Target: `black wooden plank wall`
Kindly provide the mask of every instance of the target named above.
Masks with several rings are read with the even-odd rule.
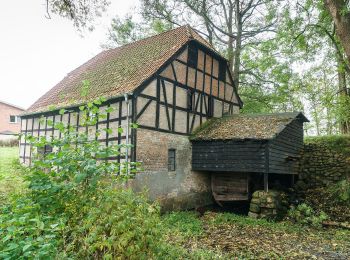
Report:
[[[269,147],[269,173],[286,174],[297,174],[298,161],[298,157],[303,146],[303,123],[296,119],[288,125],[275,139],[270,142]]]
[[[265,172],[265,148],[266,142],[262,141],[236,141],[232,140],[226,141],[217,140],[215,141],[192,141],[192,170],[205,171],[214,171],[245,172]]]

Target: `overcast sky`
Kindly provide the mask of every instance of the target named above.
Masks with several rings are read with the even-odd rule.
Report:
[[[65,75],[101,51],[100,45],[106,41],[108,28],[111,20],[116,14],[123,15],[135,6],[136,0],[111,0],[112,4],[102,18],[98,18],[95,31],[91,33],[86,33],[81,37],[72,24],[72,22],[56,16],[52,16],[52,19],[45,18],[45,0],[13,0],[9,1],[2,1],[0,13],[0,100],[27,108],[46,92],[62,79]]]

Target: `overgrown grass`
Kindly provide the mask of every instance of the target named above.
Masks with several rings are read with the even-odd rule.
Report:
[[[306,145],[307,144],[316,144],[325,146],[330,149],[337,152],[341,153],[348,157],[350,157],[350,135],[325,135],[327,136],[322,136],[306,137],[304,141]]]
[[[17,194],[23,192],[25,187],[22,176],[22,170],[20,165],[18,161],[18,147],[0,147],[0,205],[6,203],[11,195]]]
[[[191,211],[184,211],[182,212],[176,212],[165,214],[162,219],[163,225],[172,232],[179,233],[183,236],[187,238],[188,237],[193,237],[201,235],[203,232],[203,225],[198,216],[195,212]]]

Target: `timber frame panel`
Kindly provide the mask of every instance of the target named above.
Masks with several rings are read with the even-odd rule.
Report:
[[[21,117],[23,121],[21,133],[25,135],[40,136],[45,136],[49,137],[51,136],[60,137],[61,133],[53,127],[54,125],[60,122],[64,122],[66,124],[74,127],[78,133],[78,131],[84,131],[103,144],[107,146],[112,143],[117,144],[121,144],[125,143],[126,135],[125,133],[121,134],[118,130],[119,127],[125,128],[127,122],[131,123],[134,119],[134,100],[131,95],[130,101],[131,111],[128,118],[126,115],[126,107],[124,97],[121,97],[109,100],[101,104],[100,108],[103,109],[111,106],[115,108],[115,111],[107,113],[107,117],[105,120],[101,120],[97,122],[96,126],[88,127],[82,126],[80,123],[80,119],[81,113],[78,106],[71,107],[66,109],[66,114],[60,115],[58,110],[56,110],[30,115],[26,115]],[[32,161],[32,155],[33,147],[31,147],[23,136],[20,141],[20,158],[21,162],[30,165]],[[93,134],[100,128],[110,128],[113,130],[112,134],[102,131],[99,137]],[[129,136],[130,144],[135,144],[135,131],[130,128]],[[117,160],[120,162],[125,159],[125,155],[120,155],[117,157],[111,157],[107,160]],[[134,162],[135,150],[132,148],[129,154]],[[52,128],[47,126],[47,119],[52,119],[53,124]],[[42,127],[41,122],[42,118],[45,123],[45,127]]]
[[[215,53],[194,41],[183,47],[172,59],[165,64],[161,70],[142,86],[141,86],[133,93],[137,104],[142,100],[143,106],[137,107],[136,120],[140,128],[182,135],[190,135],[195,128],[203,123],[208,119],[212,117],[222,117],[225,113],[230,114],[234,113],[234,107],[238,108],[242,106],[232,79],[227,61]],[[154,124],[138,122],[144,113],[152,113],[147,109],[155,103],[155,120]],[[181,112],[186,113],[186,129],[183,131],[176,130],[178,123],[176,115]],[[176,92],[187,91],[186,98],[186,106],[177,104],[180,95]],[[145,93],[145,90],[152,82],[156,89],[153,94]],[[198,67],[200,57],[199,52],[202,52],[203,62],[203,68]],[[188,56],[194,52],[199,61],[195,62]],[[192,85],[189,83],[190,71],[194,74],[194,81]],[[178,57],[187,51],[187,62]],[[214,111],[214,104],[221,104],[221,111]],[[216,71],[216,75],[214,75],[214,59],[218,65]],[[167,127],[162,127],[160,123],[163,119],[166,123]],[[180,66],[183,66],[182,75],[176,68]],[[165,118],[162,118],[161,111],[164,107]],[[166,87],[173,90],[170,96]],[[196,120],[200,120],[196,125]],[[225,68],[224,72],[220,71]],[[209,66],[209,71],[206,70]],[[168,72],[164,73],[165,72],[168,68]]]

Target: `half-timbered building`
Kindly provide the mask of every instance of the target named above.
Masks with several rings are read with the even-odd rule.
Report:
[[[220,117],[224,114],[238,113],[242,103],[233,84],[227,60],[220,55],[212,46],[187,25],[170,31],[110,50],[104,51],[70,73],[60,82],[34,103],[22,117],[22,132],[36,136],[47,135],[57,135],[58,131],[39,122],[42,116],[55,122],[63,121],[84,130],[80,123],[79,105],[102,95],[108,99],[101,107],[102,110],[109,106],[115,108],[114,112],[109,113],[106,120],[98,122],[98,127],[116,129],[121,126],[125,127],[132,122],[137,122],[138,128],[122,134],[115,130],[111,134],[103,133],[97,138],[107,145],[111,143],[126,143],[126,133],[133,146],[128,157],[132,161],[138,161],[142,163],[143,172],[138,174],[132,184],[137,191],[147,188],[152,199],[159,199],[167,208],[180,207],[190,207],[194,204],[204,204],[211,200],[210,176],[191,171],[191,145],[188,137],[194,129],[213,117]],[[20,158],[23,163],[31,164],[32,150],[23,137],[20,144]],[[84,95],[81,94],[84,87],[83,81],[90,81],[89,90],[84,90]],[[58,108],[66,108],[67,113],[59,115]],[[123,161],[126,157],[121,157],[118,161]],[[57,110],[51,110],[53,105]]]
[[[130,186],[137,191],[147,189],[151,199],[157,199],[165,209],[190,208],[212,203],[211,175],[215,173],[214,169],[210,169],[211,173],[192,163],[192,144],[189,138],[195,130],[213,118],[220,118],[226,115],[238,114],[242,104],[234,85],[227,60],[223,57],[203,38],[187,25],[173,30],[113,49],[104,51],[71,72],[60,82],[34,103],[22,117],[22,132],[26,135],[43,136],[57,136],[59,131],[40,122],[40,116],[55,122],[64,122],[74,126],[79,130],[93,133],[99,128],[117,129],[122,126],[126,131],[102,132],[98,139],[103,145],[132,143],[132,147],[127,154],[114,159],[121,162],[128,160],[141,162],[143,170],[130,182]],[[101,96],[107,97],[107,101],[99,108],[104,111],[108,106],[115,109],[107,114],[107,118],[98,122],[96,128],[88,129],[81,125],[81,113],[78,106]],[[23,136],[20,145],[20,159],[23,163],[30,164],[34,153]],[[139,124],[137,129],[127,127],[131,122]],[[59,114],[59,108],[66,108],[66,114]],[[89,81],[89,86],[83,83]]]

